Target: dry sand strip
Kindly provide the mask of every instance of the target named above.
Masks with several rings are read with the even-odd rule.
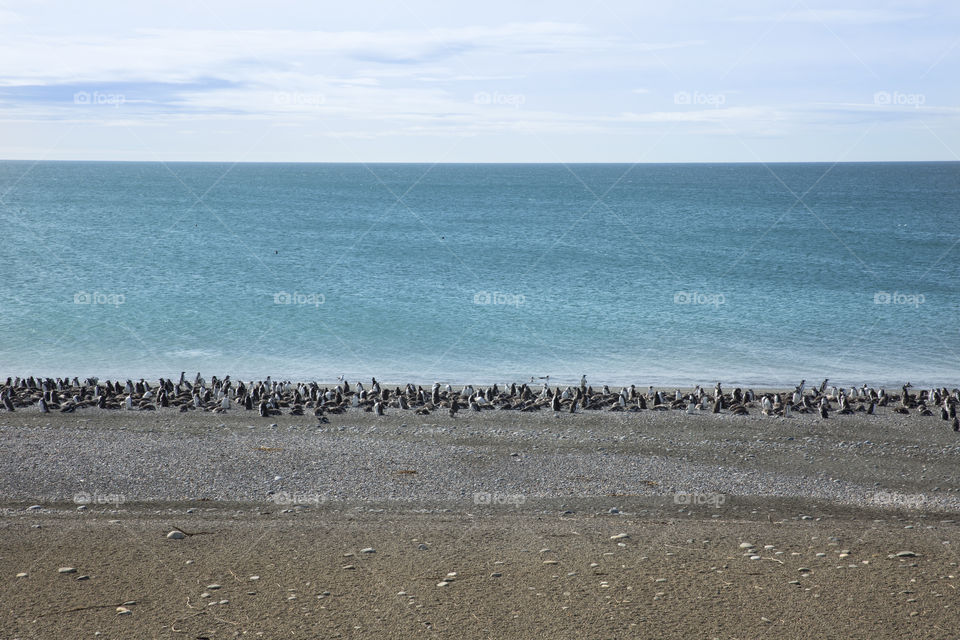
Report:
[[[479,508],[470,513],[416,514],[358,507],[298,509],[291,513],[206,503],[120,510],[90,508],[80,515],[68,505],[6,516],[0,526],[0,637],[5,639],[94,638],[538,638],[955,638],[960,621],[957,592],[959,528],[952,519],[905,513],[871,512],[773,500],[756,505],[695,508],[681,514],[670,506],[661,511],[606,513],[605,500],[582,501],[570,515],[529,514],[522,508]],[[190,534],[180,540],[165,537],[175,526]]]

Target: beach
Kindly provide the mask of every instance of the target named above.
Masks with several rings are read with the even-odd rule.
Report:
[[[388,408],[384,417],[353,408],[320,424],[313,415],[260,417],[256,411],[197,412],[84,409],[45,415],[31,407],[0,415],[3,512],[1,638],[445,637],[748,638],[954,637],[960,618],[956,610],[960,437],[940,418],[877,408],[876,415],[794,414],[788,418],[687,411],[579,412],[464,411],[454,417]]]

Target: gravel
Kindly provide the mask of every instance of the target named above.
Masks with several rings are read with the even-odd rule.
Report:
[[[888,413],[822,419],[808,415],[789,419],[663,412],[566,414],[489,411],[450,418],[396,410],[381,418],[355,409],[320,426],[305,417],[285,416],[275,424],[243,410],[220,415],[178,414],[171,410],[137,413],[85,409],[83,414],[46,415],[26,410],[2,416],[0,434],[5,445],[0,453],[0,491],[5,503],[26,503],[32,509],[57,502],[76,502],[107,509],[125,503],[207,500],[264,504],[291,510],[344,501],[441,504],[462,509],[511,508],[537,500],[618,495],[673,499],[678,510],[703,506],[717,511],[737,496],[811,498],[841,504],[957,511],[960,501],[951,479],[960,459],[960,439],[937,419]]]

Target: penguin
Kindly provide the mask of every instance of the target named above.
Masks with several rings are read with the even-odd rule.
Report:
[[[449,412],[450,417],[453,418],[459,410],[459,405],[455,396],[452,400]]]
[[[826,404],[821,404],[819,410],[819,414],[822,419],[826,419],[829,417],[828,410]]]
[[[960,418],[954,417],[952,424],[953,431],[956,432],[960,432]]]
[[[39,408],[42,413],[50,413],[49,408],[46,402],[42,396],[39,400],[38,404]]]

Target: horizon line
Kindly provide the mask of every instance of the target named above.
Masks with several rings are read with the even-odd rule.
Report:
[[[347,161],[325,160],[316,161],[302,160],[188,160],[181,159],[173,160],[88,159],[41,159],[19,158],[0,158],[0,163],[15,162],[54,163],[145,163],[162,164],[183,163],[206,164],[290,164],[313,165],[327,164],[350,165],[392,164],[397,165],[410,164],[433,165],[620,165],[759,165],[782,164],[822,164],[841,165],[864,164],[959,164],[960,160],[846,160],[842,161],[824,160],[726,161],[539,161],[439,161],[419,160],[415,161],[375,160],[366,161],[360,160]]]

